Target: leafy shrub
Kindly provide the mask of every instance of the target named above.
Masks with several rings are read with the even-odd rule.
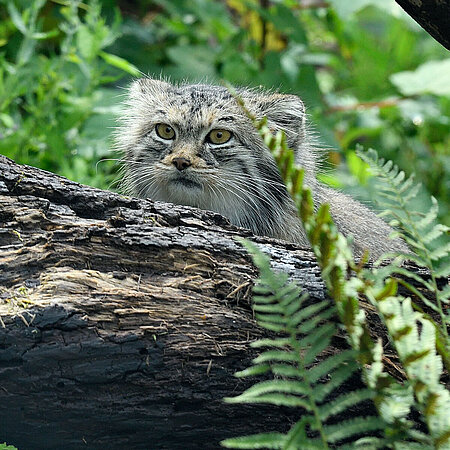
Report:
[[[123,59],[130,61],[143,72],[180,79],[217,81],[223,79],[236,84],[261,85],[300,95],[305,100],[312,123],[325,147],[330,148],[328,162],[339,166],[337,171],[320,175],[324,181],[364,200],[373,202],[377,197],[375,183],[355,153],[356,143],[379,149],[380,157],[394,161],[408,176],[414,172],[426,190],[415,199],[415,207],[424,209],[431,194],[440,203],[439,220],[450,226],[450,212],[447,193],[450,189],[449,120],[450,115],[448,54],[393,1],[366,0],[317,2],[300,2],[289,0],[229,0],[223,1],[195,0],[140,0],[129,2],[102,0],[103,11],[88,23],[87,16],[94,17],[95,2],[0,0],[0,4],[14,4],[18,14],[12,13],[11,7],[0,10],[0,63],[4,88],[0,88],[2,111],[0,118],[0,151],[20,162],[27,162],[97,186],[108,187],[114,167],[106,161],[95,167],[100,158],[108,158],[110,127],[114,126],[113,113],[119,102],[117,84],[126,83],[116,79],[126,71],[136,73]],[[22,54],[31,56],[25,66],[17,66],[19,49],[25,37],[17,26],[21,20],[30,29],[30,17],[35,17],[35,33],[28,38]],[[121,4],[123,20],[115,7]],[[14,86],[15,78],[21,81],[22,87]]]
[[[104,49],[112,44],[119,36],[120,18],[118,12],[111,26],[106,24],[97,1],[90,2],[88,6],[80,1],[69,1],[66,6],[51,9],[44,21],[41,14],[44,8],[51,8],[46,0],[34,0],[30,2],[6,2],[10,20],[3,25],[10,34],[6,52],[0,54],[0,152],[18,161],[56,172],[79,181],[104,186],[110,179],[108,172],[96,173],[95,161],[109,153],[108,138],[117,101],[117,91],[101,86],[116,80],[126,72],[136,75],[138,71],[133,66],[117,56],[107,53]]]

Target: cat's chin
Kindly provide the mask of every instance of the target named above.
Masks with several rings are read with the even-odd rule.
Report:
[[[202,185],[198,182],[189,178],[183,176],[179,176],[170,180],[169,183],[171,189],[175,189],[179,190],[180,189],[185,191],[188,190],[203,190],[203,189]]]
[[[191,177],[180,175],[172,178],[166,181],[165,186],[162,193],[164,198],[161,199],[161,200],[183,205],[199,207],[199,205],[203,203],[204,191],[203,185]]]

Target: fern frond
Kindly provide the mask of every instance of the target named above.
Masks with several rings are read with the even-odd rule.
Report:
[[[300,323],[318,314],[323,310],[330,307],[330,302],[327,300],[323,300],[323,301],[307,306],[301,309],[297,312],[291,315],[289,320],[292,326],[296,326]]]
[[[263,433],[255,435],[235,438],[232,438],[221,441],[221,445],[227,448],[244,449],[280,449],[284,448],[284,443],[286,439],[285,435],[281,433]]]
[[[428,244],[435,240],[444,234],[449,232],[450,228],[442,224],[436,224],[424,237],[423,235],[422,241],[424,244]]]
[[[315,395],[316,399],[320,402],[324,401],[327,396],[333,391],[343,384],[347,380],[359,369],[355,362],[349,362],[348,364],[342,365],[337,369],[334,372],[330,373],[330,379],[327,383],[321,384],[316,385],[315,390]]]
[[[294,352],[278,351],[273,350],[271,351],[267,351],[263,353],[253,360],[254,364],[259,364],[268,362],[272,361],[281,362],[297,362],[297,356]]]
[[[328,443],[336,444],[344,439],[353,439],[352,448],[387,447],[396,449],[417,448],[417,442],[425,448],[431,443],[439,449],[449,445],[448,420],[449,394],[439,382],[442,371],[442,359],[438,353],[448,356],[448,334],[445,325],[447,319],[441,306],[448,300],[448,289],[439,289],[433,269],[438,268],[443,277],[448,266],[443,260],[448,254],[448,248],[442,246],[431,251],[426,247],[449,230],[443,226],[433,225],[438,213],[437,202],[432,198],[432,205],[426,213],[414,212],[407,203],[416,197],[420,189],[412,177],[408,177],[390,161],[384,161],[372,150],[361,156],[384,181],[381,191],[383,205],[399,230],[392,234],[409,242],[416,254],[397,254],[393,264],[397,265],[409,258],[431,271],[431,280],[420,281],[423,287],[433,292],[436,298],[434,306],[443,320],[445,332],[432,322],[417,308],[413,309],[410,300],[397,295],[397,280],[387,277],[394,273],[394,268],[379,269],[371,274],[354,263],[349,243],[336,229],[326,204],[321,205],[315,213],[311,191],[302,187],[303,171],[294,165],[293,152],[287,148],[283,133],[272,134],[265,119],[257,121],[234,91],[229,89],[259,131],[267,147],[271,150],[280,169],[280,173],[297,207],[310,243],[318,261],[326,285],[336,307],[325,304],[314,307],[304,307],[304,296],[288,282],[288,276],[272,272],[268,258],[260,253],[254,244],[244,244],[260,270],[260,279],[254,289],[256,317],[260,325],[287,336],[255,345],[270,348],[252,362],[256,365],[240,374],[250,375],[271,371],[283,379],[262,382],[242,394],[235,401],[265,402],[282,405],[301,405],[306,411],[287,435],[278,435],[281,448],[328,448]],[[383,348],[381,340],[373,341],[366,324],[365,314],[359,305],[359,295],[365,295],[378,311],[407,374],[407,379],[402,385],[383,371]],[[336,330],[332,317],[336,312],[345,329],[354,352],[326,358],[323,354]],[[380,417],[360,417],[330,425],[326,421],[350,407],[370,399],[374,401]],[[329,401],[328,397],[358,370],[362,368],[363,378],[369,389],[353,391]],[[420,410],[430,430],[431,439],[414,430],[407,417],[413,406]],[[384,430],[384,438],[358,437],[377,430]],[[313,361],[316,367],[309,368]]]
[[[429,225],[437,218],[439,209],[437,201],[435,197],[431,196],[432,205],[428,212],[424,216],[421,220],[415,223],[416,228],[419,230],[425,230],[428,225]]]
[[[298,381],[284,380],[271,380],[260,382],[249,388],[245,392],[245,397],[251,398],[255,398],[265,394],[274,392],[281,393],[301,395],[307,393],[307,388],[306,384]],[[233,403],[237,398],[244,398],[244,394],[239,396],[232,399]]]
[[[254,348],[269,347],[273,347],[282,348],[287,347],[290,345],[290,341],[291,342],[289,338],[280,338],[272,339],[266,338],[268,339],[262,339],[251,343],[250,346]]]
[[[260,277],[255,287],[254,307],[259,324],[264,327],[270,327],[275,324],[284,336],[264,339],[251,344],[256,348],[267,348],[253,360],[254,366],[237,373],[237,377],[250,376],[271,372],[282,379],[262,381],[254,385],[238,396],[224,400],[231,403],[266,403],[280,406],[301,407],[305,410],[300,421],[289,432],[282,448],[298,448],[298,436],[308,436],[308,441],[300,448],[327,448],[327,437],[323,430],[327,420],[347,408],[354,406],[374,395],[361,390],[356,390],[348,395],[342,395],[333,402],[327,403],[328,396],[354,374],[358,367],[353,360],[355,353],[347,350],[341,354],[318,358],[329,345],[337,330],[336,324],[329,320],[336,315],[336,309],[328,299],[308,306],[302,306],[307,299],[300,289],[288,281],[286,277],[269,270],[269,260],[260,255],[257,247],[249,242],[243,242],[252,255],[257,255],[253,262],[260,270]],[[229,441],[230,446],[236,441]],[[308,367],[314,363],[314,367]]]
[[[356,355],[353,350],[345,350],[341,352],[331,356],[325,360],[319,365],[312,368],[309,371],[308,377],[311,382],[316,382],[318,379],[327,374],[332,373],[333,370],[342,365],[354,360]]]
[[[360,417],[341,422],[338,424],[325,426],[325,432],[330,443],[334,443],[354,436],[360,434],[366,433],[369,431],[375,431],[384,429],[385,423],[380,418],[372,416]]]
[[[258,403],[265,404],[271,404],[277,406],[296,407],[300,407],[306,409],[307,411],[311,411],[311,405],[308,401],[303,398],[283,393],[284,394],[277,393],[263,394],[256,396],[246,395],[246,392],[245,392],[239,396],[230,398],[227,397],[223,400],[228,403],[235,403],[258,404]]]
[[[251,376],[255,376],[264,374],[270,371],[271,369],[271,365],[267,364],[258,364],[260,365],[251,366],[241,371],[236,372],[234,375],[238,378],[242,378]]]
[[[429,251],[429,246],[435,244],[438,238],[449,231],[448,227],[435,223],[439,210],[437,200],[431,196],[431,206],[425,214],[419,213],[422,217],[418,220],[415,219],[414,208],[410,201],[416,197],[420,189],[419,184],[414,184],[412,176],[405,180],[404,175],[400,176],[401,171],[393,163],[387,162],[380,158],[375,150],[369,149],[365,153],[360,146],[357,150],[358,156],[366,162],[378,177],[380,192],[384,199],[384,206],[388,211],[390,216],[394,217],[397,226],[400,230],[400,236],[408,243],[415,253],[406,258],[414,261],[420,266],[429,269],[431,276],[431,281],[426,287],[435,295],[435,305],[434,309],[438,311],[443,325],[441,329],[447,341],[449,337],[446,322],[449,316],[445,312],[443,306],[444,298],[436,280],[438,276],[449,276],[448,270],[438,271],[437,267],[447,267],[450,256],[450,242],[444,243]]]
[[[336,415],[349,408],[358,404],[358,403],[372,399],[376,396],[374,391],[370,389],[362,389],[360,390],[356,390],[339,396],[335,399],[323,405],[319,409],[319,415],[322,421],[325,421],[331,417]]]

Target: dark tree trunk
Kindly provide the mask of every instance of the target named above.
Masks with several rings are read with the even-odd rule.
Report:
[[[396,0],[397,3],[423,28],[435,39],[445,47],[450,50],[450,0]]]
[[[265,333],[255,325],[249,303],[251,287],[257,273],[235,236],[250,236],[249,232],[232,227],[220,216],[209,212],[130,198],[84,186],[34,168],[18,165],[0,155],[0,442],[6,441],[22,450],[33,449],[123,448],[138,449],[217,448],[220,439],[267,430],[286,430],[298,417],[298,411],[224,404],[222,398],[242,392],[251,383],[233,378],[234,372],[249,366],[254,355],[248,344]],[[311,302],[326,296],[312,253],[275,240],[254,238],[272,257],[275,265],[288,271],[311,293]]]

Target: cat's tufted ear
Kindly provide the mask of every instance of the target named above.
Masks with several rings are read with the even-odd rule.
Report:
[[[172,85],[162,80],[154,79],[148,77],[144,77],[135,80],[132,82],[128,90],[128,95],[130,99],[138,99],[144,96],[149,94],[154,95],[162,91],[170,88]]]
[[[248,106],[250,110],[259,119],[267,116],[269,128],[276,132],[282,129],[286,134],[287,140],[289,146],[293,147],[304,138],[306,127],[306,116],[304,104],[298,96],[294,95],[277,93],[263,96],[257,96],[248,99]],[[247,99],[244,99],[244,100],[247,105]]]

